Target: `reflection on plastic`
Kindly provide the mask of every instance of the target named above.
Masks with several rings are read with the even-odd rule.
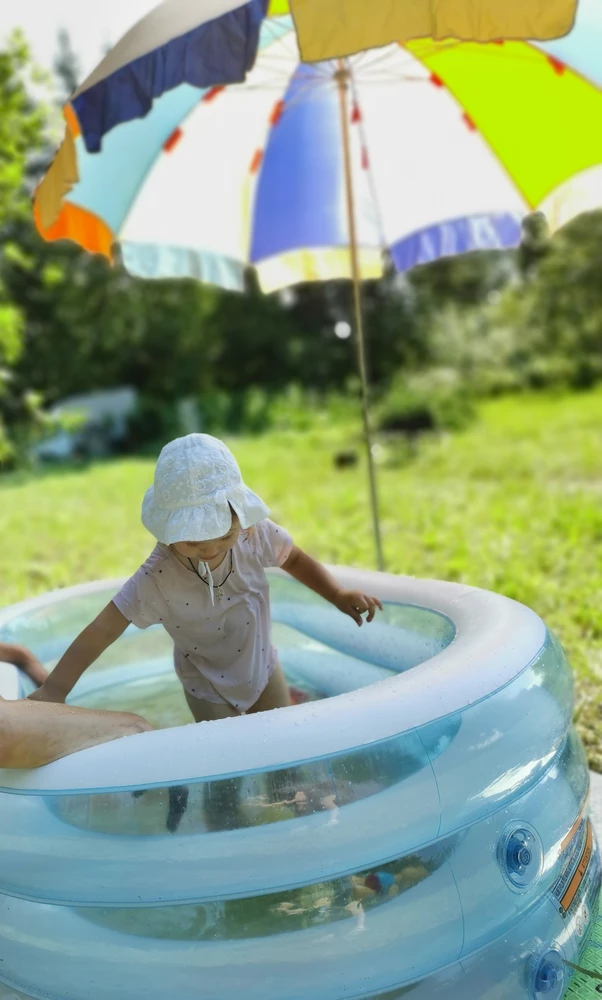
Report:
[[[356,629],[291,581],[274,578],[274,638],[291,684],[309,708],[305,758],[206,777],[201,760],[193,781],[173,771],[167,784],[118,785],[119,774],[92,791],[24,792],[0,783],[0,981],[0,1000],[45,996],[55,1000],[107,1000],[127,995],[128,1000],[199,1000],[199,985],[210,1000],[231,1000],[243,991],[253,1000],[337,1000],[354,997],[423,1000],[553,1000],[570,974],[564,960],[579,961],[598,900],[600,876],[598,851],[586,814],[588,775],[583,749],[571,725],[573,696],[570,670],[558,642],[521,606],[464,588],[399,581],[398,604],[390,581],[385,612],[374,631]],[[163,633],[129,631],[78,687],[77,699],[83,704],[142,711],[164,727],[188,722]],[[0,626],[0,634],[44,649],[53,660],[108,596],[101,591],[19,610]],[[337,694],[368,712],[380,697],[402,714],[415,697],[423,721],[367,740],[356,736],[360,725],[346,725],[341,705],[331,716],[341,728],[339,749],[312,755],[312,704]],[[487,693],[457,695],[451,685],[441,714],[441,687],[469,662],[475,675],[474,691],[491,674]],[[441,661],[440,681],[430,690],[433,712],[424,716],[429,666]],[[375,579],[358,577],[357,585],[374,590]],[[364,701],[357,701],[356,688],[370,688]],[[266,717],[264,743],[271,733]]]

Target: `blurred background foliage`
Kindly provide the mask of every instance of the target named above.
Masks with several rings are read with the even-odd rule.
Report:
[[[125,446],[132,451],[155,447],[179,430],[179,405],[184,398],[196,404],[203,429],[218,433],[256,433],[272,428],[303,427],[317,408],[332,410],[333,417],[355,406],[358,392],[353,341],[335,336],[335,326],[351,319],[350,288],[344,283],[298,287],[277,296],[262,296],[249,277],[248,294],[240,296],[188,282],[142,283],[69,245],[45,245],[39,240],[31,221],[30,199],[33,183],[50,158],[56,139],[60,105],[77,83],[79,70],[67,35],[58,38],[54,81],[39,80],[20,37],[0,53],[0,461],[5,471],[26,460],[33,440],[48,428],[41,409],[75,393],[129,385],[137,391],[138,405]],[[376,418],[385,432],[463,428],[472,418],[477,399],[531,390],[590,389],[602,376],[602,213],[583,217],[551,240],[540,217],[529,218],[519,251],[482,253],[443,260],[403,276],[388,274],[382,281],[365,284],[365,310]]]

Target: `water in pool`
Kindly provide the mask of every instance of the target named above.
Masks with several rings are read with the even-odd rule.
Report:
[[[132,935],[175,940],[220,940],[267,936],[345,920],[361,923],[370,909],[383,906],[420,883],[441,866],[453,849],[453,838],[402,859],[348,876],[265,896],[149,909],[80,908],[82,918]],[[179,825],[179,835],[235,826],[239,828],[285,821],[316,810],[331,810],[379,791],[399,778],[399,758],[394,767],[376,751],[371,758],[364,754],[354,762],[352,754],[325,769],[323,787],[315,785],[315,767],[310,777],[301,768],[213,784],[211,804],[204,784],[190,788],[186,812]],[[170,728],[193,723],[171,661],[171,642],[162,629],[155,629],[152,643],[148,634],[129,633],[122,645],[127,645],[127,659],[134,663],[139,655],[151,655],[157,672],[152,676],[134,676],[113,685],[110,679],[113,656],[105,657],[105,678],[99,677],[100,686],[72,699],[83,707],[138,712],[158,728]],[[163,834],[169,807],[168,789],[150,790],[137,800],[128,793],[59,798],[52,805],[62,820],[85,829],[124,835]],[[435,646],[442,646],[453,637],[449,621],[421,608],[386,605],[380,621],[424,634]],[[321,662],[333,654],[330,647],[285,624],[273,622],[273,641],[286,662],[297,649]],[[293,703],[321,700],[330,693],[310,683],[293,668],[286,669]],[[296,586],[291,595],[285,582],[279,581],[279,597],[300,596]],[[316,603],[310,594],[306,604]]]

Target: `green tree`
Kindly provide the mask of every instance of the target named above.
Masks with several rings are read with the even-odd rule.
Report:
[[[30,210],[30,190],[28,184],[28,165],[31,158],[43,148],[44,117],[41,109],[33,105],[28,93],[28,79],[32,73],[27,46],[19,35],[15,35],[5,48],[0,51],[0,463],[5,467],[16,461],[20,447],[25,445],[38,421],[37,401],[34,395],[15,378],[15,367],[23,351],[24,317],[22,311],[12,299],[6,285],[6,268],[27,267],[29,263],[14,235],[15,226],[27,217]]]
[[[523,237],[521,245],[518,251],[518,267],[523,278],[527,280],[534,278],[537,274],[539,266],[545,259],[551,251],[551,243],[547,221],[542,213],[535,213],[526,219],[523,228]]]
[[[529,221],[523,245],[513,256],[516,262],[512,281],[480,304],[460,305],[451,298],[442,307],[440,303],[430,317],[427,335],[431,363],[455,370],[475,394],[486,395],[525,388],[569,387],[588,388],[602,378],[602,286],[600,279],[602,264],[602,212],[582,216],[550,239],[543,218],[534,215]]]
[[[539,265],[525,319],[525,336],[529,333],[542,362],[542,377],[545,377],[546,366],[565,373],[562,380],[577,388],[587,388],[602,377],[602,220],[602,211],[581,216],[557,234]]]
[[[60,96],[63,104],[71,97],[79,85],[81,73],[78,59],[72,45],[70,35],[65,29],[61,29],[58,34],[57,41],[57,51],[54,62],[54,71],[61,89]]]

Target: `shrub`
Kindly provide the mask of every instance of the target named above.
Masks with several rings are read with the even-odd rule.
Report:
[[[474,416],[474,408],[472,396],[457,372],[447,368],[438,368],[407,376],[401,374],[397,376],[376,410],[378,428],[382,431],[399,432],[411,436],[424,432],[442,430],[458,430],[464,428]]]

